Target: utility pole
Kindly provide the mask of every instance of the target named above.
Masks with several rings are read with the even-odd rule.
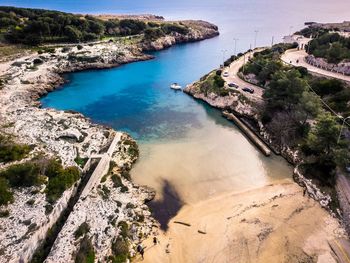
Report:
[[[257,30],[253,31],[255,32],[254,45],[254,50],[256,48],[257,36],[259,31]]]
[[[337,144],[339,144],[342,132],[347,119],[350,119],[350,116],[349,116],[345,118],[341,116],[339,116],[343,121],[340,132],[338,137]]]
[[[225,53],[226,55],[227,50],[221,50],[221,51],[223,54],[223,61],[222,65],[224,68],[225,57]]]
[[[245,55],[247,53],[244,53],[244,58],[243,71],[243,76],[245,73],[245,66],[246,62]]]
[[[235,43],[234,52],[235,57],[236,55],[237,41],[240,39],[237,38],[232,39],[234,40]]]

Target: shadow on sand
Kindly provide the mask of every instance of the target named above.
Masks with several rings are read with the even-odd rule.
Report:
[[[171,219],[175,216],[184,204],[175,188],[172,186],[168,180],[164,180],[162,188],[162,200],[156,200],[152,201],[147,205],[151,208],[153,217],[157,220],[160,224],[161,229],[165,231],[168,229],[168,224]]]

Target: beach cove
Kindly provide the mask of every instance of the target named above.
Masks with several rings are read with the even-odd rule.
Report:
[[[219,65],[224,58],[233,53],[232,35],[242,33],[240,52],[254,42],[254,28],[231,29],[235,21],[227,14],[226,18],[221,17],[218,22],[222,36],[197,43],[181,44],[166,50],[148,53],[143,59],[154,59],[120,66],[112,69],[83,71],[65,74],[66,83],[40,100],[44,108],[78,111],[96,123],[129,133],[139,143],[140,157],[131,171],[132,180],[139,185],[146,185],[156,190],[157,194],[154,201],[150,203],[154,216],[160,223],[160,228],[166,232],[156,230],[162,246],[146,249],[146,262],[233,262],[268,262],[272,260],[279,262],[297,262],[298,258],[303,258],[307,262],[333,262],[330,256],[331,252],[326,245],[329,237],[343,235],[338,223],[315,202],[303,196],[302,189],[291,181],[292,168],[283,158],[274,155],[267,157],[260,153],[234,125],[222,117],[220,112],[185,94],[168,89],[171,83],[178,82],[184,87]],[[268,20],[265,28],[269,28],[258,41],[258,45],[267,45],[272,34],[282,34],[291,26],[274,22],[256,14],[252,21]],[[301,7],[291,6],[298,15],[293,25],[299,26],[306,20],[306,13],[300,15]],[[261,252],[260,245],[267,246],[272,243],[277,245],[270,251],[273,255]],[[210,251],[206,245],[221,240]],[[185,222],[191,227],[185,228],[174,221]],[[313,226],[319,223],[324,226],[321,232]],[[235,238],[221,239],[227,232]],[[333,12],[329,12],[330,17],[322,20],[331,21]],[[285,246],[282,242],[293,243],[292,247]],[[309,218],[308,213],[315,215],[313,219]],[[285,226],[291,228],[284,233]],[[239,251],[232,255],[232,250]],[[241,2],[239,6],[244,9]]]

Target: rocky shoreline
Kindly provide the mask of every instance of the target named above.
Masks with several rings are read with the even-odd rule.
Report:
[[[203,94],[197,81],[187,86],[184,90],[184,92],[195,98],[203,101],[207,103],[211,106],[219,109],[223,112],[227,111],[235,115],[268,146],[277,154],[282,156],[288,162],[295,167],[293,174],[294,181],[300,186],[306,189],[310,197],[317,201],[334,216],[336,216],[330,206],[333,198],[328,194],[324,193],[313,183],[311,179],[307,179],[301,172],[298,165],[301,161],[297,151],[289,148],[288,145],[281,145],[274,143],[270,135],[258,117],[259,110],[262,106],[263,101],[251,100],[242,93],[233,90],[225,96],[221,96],[212,92],[208,94]],[[226,118],[225,114],[222,115]]]
[[[56,48],[41,54],[32,54],[15,60],[0,71],[5,73],[1,76],[0,97],[0,133],[14,135],[16,142],[33,145],[32,155],[42,153],[48,156],[56,156],[61,159],[64,166],[77,166],[76,157],[89,158],[93,155],[103,152],[116,132],[111,128],[95,124],[81,114],[74,112],[40,108],[39,98],[52,91],[64,83],[63,73],[92,69],[104,69],[118,66],[122,64],[151,59],[153,57],[142,52],[148,50],[159,50],[178,43],[197,41],[213,37],[219,34],[216,26],[202,21],[187,21],[192,27],[186,36],[175,34],[149,43],[137,45],[127,45],[117,42],[108,42]],[[89,221],[92,241],[96,251],[96,258],[104,260],[111,251],[110,244],[120,232],[119,221],[126,221],[127,226],[133,228],[133,237],[130,241],[134,244],[147,237],[155,223],[145,203],[154,197],[154,193],[147,188],[138,186],[123,178],[121,183],[130,190],[124,192],[113,190],[113,181],[108,177],[101,187],[110,192],[110,199],[103,199],[97,189],[84,200],[77,203],[77,214],[71,213],[72,220],[59,236],[49,257],[46,262],[71,262],[79,249],[79,242],[72,239],[72,235],[84,220],[80,216],[80,210],[93,217],[86,217],[84,221]],[[12,216],[0,218],[1,226],[0,262],[17,262],[21,259],[28,261],[46,234],[46,225],[50,225],[56,220],[72,195],[76,186],[72,186],[54,205],[55,216],[46,213],[45,208],[47,204],[43,191],[36,193],[23,189],[15,189],[15,203],[5,206]],[[129,169],[138,156],[131,156],[123,142],[133,140],[123,133],[118,149],[113,155],[114,167],[111,172],[120,175],[125,167]],[[130,245],[130,254],[135,255],[134,245]],[[33,206],[25,205],[29,200],[35,200]],[[117,215],[115,221],[107,212]],[[65,248],[70,243],[69,254]],[[139,220],[137,225],[132,224],[135,220]],[[0,164],[0,170],[6,165]],[[21,206],[21,211],[16,210]]]

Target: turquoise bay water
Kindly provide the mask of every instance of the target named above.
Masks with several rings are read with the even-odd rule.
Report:
[[[233,125],[221,117],[220,113],[182,93],[170,90],[169,85],[174,82],[178,82],[183,86],[197,80],[203,75],[219,65],[223,59],[222,50],[227,50],[226,57],[233,53],[234,47],[233,38],[239,38],[236,51],[244,51],[254,44],[254,30],[258,30],[257,45],[269,45],[272,37],[278,42],[283,35],[301,28],[305,21],[341,21],[349,19],[350,1],[308,0],[284,1],[274,0],[266,1],[254,0],[184,1],[152,1],[148,0],[130,1],[115,0],[97,1],[84,0],[68,1],[17,0],[13,1],[5,0],[3,4],[57,9],[70,12],[89,13],[149,13],[158,14],[173,19],[193,18],[207,20],[215,23],[219,26],[221,35],[216,38],[196,43],[179,45],[166,50],[154,53],[156,59],[125,65],[114,69],[80,72],[66,75],[69,83],[41,99],[43,106],[80,111],[96,122],[109,125],[116,129],[129,132],[139,141],[141,157],[132,171],[133,178],[136,182],[154,187],[158,193],[156,204],[159,219],[175,214],[183,203],[194,203],[226,191],[238,191],[259,186],[291,176],[291,167],[278,157],[274,156],[267,158],[257,151]]]

